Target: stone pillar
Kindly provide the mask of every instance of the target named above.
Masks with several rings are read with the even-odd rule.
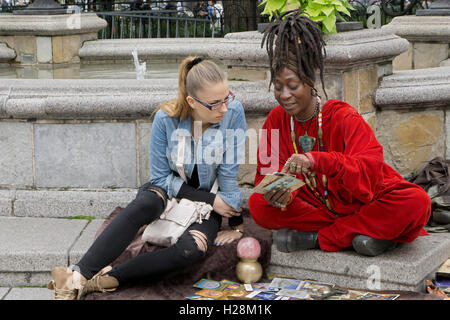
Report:
[[[378,125],[377,132],[377,138],[384,148],[384,158],[387,163],[402,175],[408,175],[432,159],[438,156],[445,158],[450,158],[450,134],[448,120],[448,107],[450,103],[450,67],[397,71],[392,75],[384,78],[376,92],[375,101],[378,109],[377,118]]]
[[[78,53],[84,41],[97,39],[97,32],[108,25],[105,20],[99,18],[96,14],[90,13],[85,13],[81,14],[51,15],[16,15],[8,14],[0,15],[0,43],[6,43],[9,47],[15,51],[15,57],[13,61],[20,64],[48,64],[77,63],[80,61]]]
[[[394,18],[391,23],[382,27],[382,30],[393,33],[403,38],[407,39],[410,43],[408,51],[400,55],[395,59],[393,64],[394,70],[404,70],[430,68],[448,65],[450,65],[449,54],[450,32],[450,16],[413,16],[409,15]]]
[[[392,74],[392,60],[399,54],[407,50],[409,44],[405,40],[391,34],[387,34],[379,29],[366,29],[364,30],[338,33],[325,36],[327,55],[325,66],[325,83],[329,99],[333,98],[342,100],[353,106],[365,119],[375,132],[377,128],[374,104],[373,102],[374,94],[380,80],[385,76]]]

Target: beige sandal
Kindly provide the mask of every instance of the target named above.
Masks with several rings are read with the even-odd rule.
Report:
[[[78,300],[86,294],[93,292],[110,292],[116,290],[119,284],[116,278],[105,274],[113,268],[111,266],[107,266],[98,272],[92,279],[88,280],[78,272],[66,267],[54,267],[51,272],[53,279],[47,284],[47,288],[54,291],[54,300]]]

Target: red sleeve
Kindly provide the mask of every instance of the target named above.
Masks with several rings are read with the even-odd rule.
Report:
[[[277,107],[271,111],[261,129],[257,157],[257,168],[255,176],[255,186],[259,184],[266,174],[281,171],[284,165],[293,152],[289,147],[290,143],[281,143],[281,141],[289,141],[288,130],[281,130],[278,128],[285,128],[287,124],[283,124],[283,119],[285,118],[285,114],[281,107]],[[291,196],[295,197],[300,189],[296,189]],[[297,175],[298,178],[302,179],[301,175]]]
[[[344,141],[344,152],[338,152],[333,151],[327,152],[310,152],[315,161],[315,171],[326,175],[329,179],[336,179],[337,185],[349,192],[360,201],[364,203],[370,202],[381,186],[383,181],[383,167],[384,163],[382,146],[378,143],[372,130],[360,115],[355,112],[347,112],[343,117],[339,117],[332,120],[337,124],[331,134],[343,136]]]

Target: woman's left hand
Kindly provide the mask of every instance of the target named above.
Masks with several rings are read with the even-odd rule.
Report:
[[[234,241],[239,239],[243,236],[242,233],[234,230],[225,230],[219,232],[215,240],[214,239],[214,244],[218,246],[222,246],[222,245],[231,243]]]
[[[308,158],[303,154],[293,154],[286,162],[281,172],[286,173],[288,172],[294,174],[299,174],[308,172],[310,170],[311,164]]]

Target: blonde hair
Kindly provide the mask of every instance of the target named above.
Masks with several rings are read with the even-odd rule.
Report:
[[[226,80],[224,72],[213,62],[209,60],[203,60],[199,57],[189,56],[182,61],[179,68],[178,83],[178,98],[166,102],[160,105],[155,109],[154,113],[161,109],[167,113],[170,117],[180,117],[182,121],[190,114],[191,108],[186,99],[187,96],[196,96],[197,93],[208,84],[214,84],[222,82]]]

